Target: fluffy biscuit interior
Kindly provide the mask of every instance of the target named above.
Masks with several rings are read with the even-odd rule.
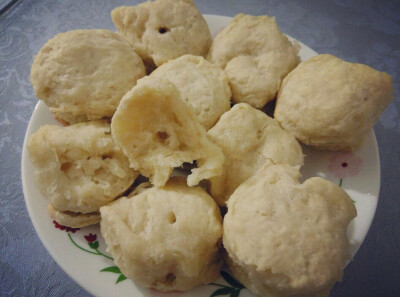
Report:
[[[137,86],[124,96],[111,124],[113,137],[121,147],[130,161],[131,166],[149,178],[152,183],[157,186],[165,185],[174,167],[180,167],[184,162],[191,163],[197,159],[198,168],[194,168],[188,178],[188,185],[195,185],[202,180],[221,173],[224,157],[221,150],[207,138],[205,130],[190,107],[181,100],[180,93],[173,84],[160,80],[142,79]]]
[[[30,137],[27,147],[34,169],[35,180],[41,192],[57,210],[84,213],[89,213],[98,210],[100,206],[104,205],[112,201],[130,187],[139,174],[130,168],[128,160],[119,148],[115,145],[110,132],[110,124],[102,120],[97,120],[64,127],[49,125],[43,126]]]

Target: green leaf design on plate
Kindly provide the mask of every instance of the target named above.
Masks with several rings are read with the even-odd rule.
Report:
[[[116,266],[109,266],[111,267],[107,267],[101,270],[101,272],[110,272],[118,274],[122,274],[121,273],[120,269]]]
[[[209,296],[212,297],[224,295],[232,294],[234,289],[230,287],[223,287],[225,288],[221,288],[217,290]]]
[[[235,290],[231,293],[230,297],[238,297],[240,295],[241,289],[237,289]]]
[[[88,243],[90,248],[95,249],[95,250],[98,249],[99,246],[99,242],[97,241],[93,242],[90,242]]]
[[[225,280],[228,283],[234,287],[242,289],[245,288],[242,284],[237,281],[231,276],[226,272],[225,271],[221,271],[221,275]]]
[[[116,284],[117,284],[122,281],[127,279],[127,277],[125,275],[121,274],[120,274],[116,282]]]

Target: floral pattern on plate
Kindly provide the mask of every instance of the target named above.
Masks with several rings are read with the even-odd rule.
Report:
[[[113,258],[105,254],[99,250],[100,244],[97,238],[97,234],[90,233],[83,236],[91,250],[81,246],[74,240],[70,233],[74,233],[81,228],[73,228],[61,225],[53,220],[54,227],[60,230],[68,233],[68,237],[70,241],[74,246],[87,253],[95,255],[101,256],[110,260],[113,261]],[[232,297],[238,297],[242,289],[245,289],[245,287],[232,277],[229,273],[225,271],[221,271],[221,275],[228,285],[221,284],[217,283],[212,283],[209,285],[220,287],[220,288],[215,290],[210,296],[211,297],[222,296],[226,295]],[[116,284],[127,279],[127,278],[120,270],[117,266],[113,265],[105,268],[99,272],[109,272],[114,273],[119,275],[115,283]],[[153,297],[181,297],[184,292],[161,292],[153,289],[149,289]]]
[[[339,186],[342,186],[343,180],[346,177],[353,177],[357,175],[360,171],[363,162],[361,158],[354,154],[353,152],[348,151],[338,152],[333,152],[329,159],[328,169],[335,177],[339,178]]]
[[[74,233],[81,228],[73,228],[61,225],[55,221],[53,221],[55,228],[64,231],[68,233],[68,237],[70,241],[74,246],[87,253],[103,257],[113,261],[113,258],[105,254],[99,250],[100,244],[97,238],[97,234],[88,233],[88,235],[84,235],[84,239],[85,239],[88,245],[91,250],[83,247],[76,242],[73,238],[70,233]],[[114,265],[112,265],[101,270],[100,272],[109,272],[117,274],[118,276],[116,283],[117,284],[122,281],[127,279],[125,275],[123,275],[118,267]]]

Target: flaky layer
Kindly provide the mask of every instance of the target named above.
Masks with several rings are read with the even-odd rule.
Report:
[[[48,206],[48,211],[51,217],[58,223],[63,226],[74,228],[81,228],[99,223],[101,219],[100,212],[84,213],[86,214],[67,211],[60,211],[56,209],[50,204]]]

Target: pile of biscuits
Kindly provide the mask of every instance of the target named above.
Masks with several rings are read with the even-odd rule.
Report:
[[[391,76],[364,65],[349,63],[330,55],[319,55],[301,63],[298,54],[299,46],[285,37],[272,17],[238,14],[213,40],[205,19],[191,0],[157,0],[130,7],[116,7],[110,14],[118,32],[97,29],[72,31],[59,34],[47,42],[35,57],[31,71],[31,81],[36,95],[64,126],[45,125],[32,135],[27,146],[34,169],[37,186],[49,202],[49,214],[60,224],[72,227],[82,227],[99,223],[109,251],[123,274],[142,286],[164,291],[184,291],[216,280],[224,261],[236,278],[255,294],[261,296],[328,296],[332,285],[341,278],[344,266],[351,258],[346,228],[357,212],[350,198],[339,186],[319,177],[310,178],[301,184],[299,180],[304,158],[299,141],[316,149],[341,150],[357,149],[382,112],[394,97]],[[276,100],[274,119],[261,110],[268,102]],[[183,177],[173,177],[176,167],[191,170]]]

